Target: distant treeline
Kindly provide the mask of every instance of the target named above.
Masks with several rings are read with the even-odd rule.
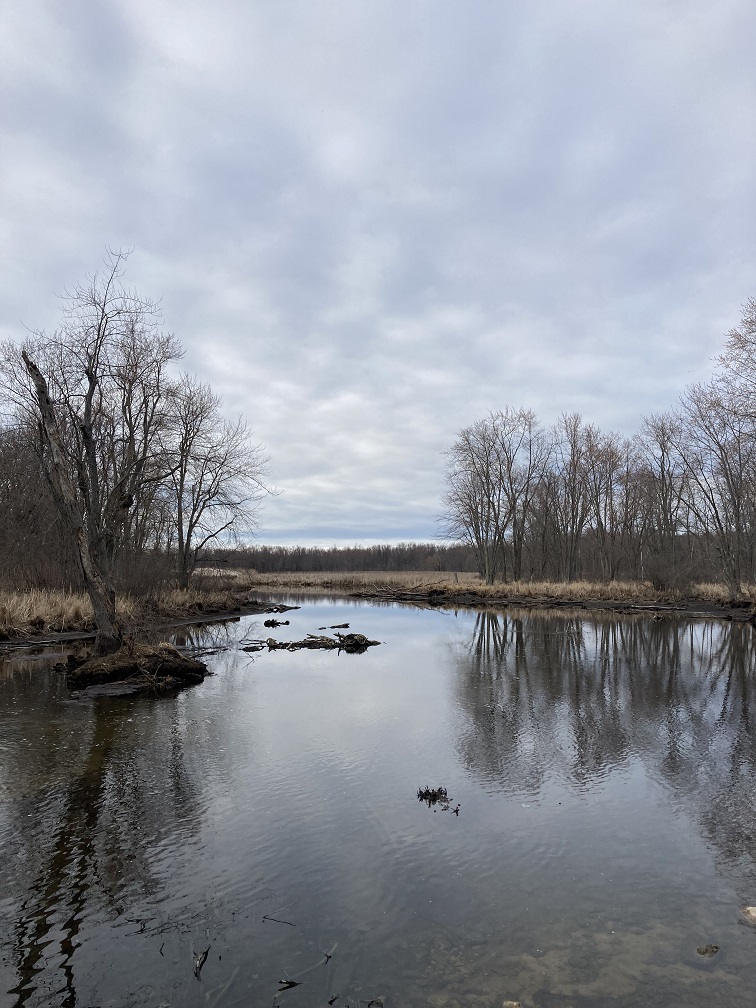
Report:
[[[756,299],[746,304],[741,327],[730,332],[711,381],[689,386],[671,410],[644,418],[635,438],[602,431],[576,414],[563,414],[553,426],[543,426],[532,411],[508,406],[461,430],[447,453],[446,482],[442,518],[448,537],[466,542],[474,549],[479,569],[487,581],[536,579],[557,581],[651,579],[658,588],[683,587],[694,581],[723,580],[733,597],[756,578]]]
[[[301,573],[327,571],[340,572],[369,571],[445,571],[473,572],[477,570],[477,562],[474,549],[464,544],[410,543],[405,544],[322,548],[312,547],[255,546],[231,550],[215,550],[207,553],[207,560],[214,566],[253,570],[263,573],[297,572]]]

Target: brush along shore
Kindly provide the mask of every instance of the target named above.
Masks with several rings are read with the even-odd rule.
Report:
[[[685,591],[658,591],[648,582],[523,582],[487,584],[471,573],[388,572],[329,572],[258,574],[241,571],[224,571],[222,576],[198,577],[196,587],[168,590],[148,599],[121,595],[117,601],[117,615],[123,626],[130,628],[148,628],[178,621],[204,621],[213,617],[264,611],[252,596],[257,592],[334,593],[369,599],[406,602],[445,607],[505,607],[509,605],[559,608],[568,606],[590,610],[698,612],[728,619],[750,619],[756,609],[756,585],[744,585],[742,597],[733,601],[722,584],[698,584]],[[0,642],[51,635],[93,632],[95,628],[90,604],[86,596],[60,591],[37,589],[26,591],[0,591]]]

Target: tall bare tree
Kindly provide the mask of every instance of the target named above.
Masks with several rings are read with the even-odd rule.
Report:
[[[688,484],[689,479],[678,448],[682,441],[678,420],[669,412],[645,417],[637,440],[642,459],[639,480],[645,498],[646,532],[643,545],[646,549],[646,563],[641,565],[641,575],[647,574],[657,588],[683,587],[688,586],[694,571],[691,555],[691,514],[686,501],[690,496]]]
[[[34,333],[20,349],[8,343],[3,348],[4,384],[19,421],[38,427],[40,451],[47,475],[67,531],[77,547],[85,585],[91,599],[103,649],[114,645],[119,633],[115,615],[114,564],[128,528],[130,513],[147,489],[165,479],[170,465],[160,448],[167,421],[165,410],[166,366],[183,354],[176,339],[159,331],[159,306],[125,288],[121,282],[127,252],[109,253],[103,273],[92,275],[63,297],[63,323],[54,334]]]
[[[445,534],[469,543],[475,549],[480,573],[488,583],[493,583],[504,571],[504,558],[505,534],[510,518],[509,506],[502,482],[494,419],[490,416],[460,431],[447,454],[446,490],[443,500],[444,510],[440,518]]]
[[[756,436],[753,417],[741,410],[736,402],[726,396],[727,387],[715,381],[708,384],[690,386],[681,398],[677,413],[677,452],[686,474],[686,504],[695,516],[702,541],[708,543],[716,555],[725,584],[734,599],[741,595],[745,574],[753,575],[743,567],[754,532],[749,523],[754,510],[754,475],[756,471]]]
[[[558,576],[569,582],[577,577],[580,547],[590,513],[590,504],[587,485],[587,477],[590,467],[590,453],[589,449],[590,433],[580,414],[562,414],[553,430],[554,450],[554,460],[547,511],[553,518],[557,531],[556,537],[561,561]]]

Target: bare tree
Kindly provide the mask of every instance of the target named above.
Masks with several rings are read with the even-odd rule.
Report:
[[[549,461],[552,444],[531,410],[507,408],[503,411],[492,412],[484,419],[461,431],[447,456],[445,507],[441,520],[446,533],[469,542],[477,551],[481,573],[489,584],[506,575],[506,554],[511,551],[513,578],[522,578],[526,531],[532,501]]]
[[[646,530],[647,562],[642,567],[657,588],[682,587],[688,585],[693,574],[693,565],[691,555],[691,530],[690,511],[686,503],[689,498],[688,476],[677,446],[683,443],[678,421],[670,412],[644,417],[640,434],[637,440],[642,459],[639,482],[645,496]]]
[[[130,512],[150,488],[165,479],[170,464],[160,449],[165,424],[166,365],[183,354],[176,338],[159,332],[159,306],[126,289],[120,282],[127,253],[109,253],[102,275],[94,274],[63,297],[63,324],[54,334],[34,333],[19,350],[10,343],[3,347],[3,373],[6,396],[12,401],[19,423],[31,423],[39,430],[39,446],[44,467],[69,536],[76,543],[85,586],[91,598],[103,648],[114,645],[119,635],[115,615],[114,563],[128,529]]]
[[[706,385],[693,385],[682,395],[676,417],[676,451],[686,474],[686,504],[696,518],[701,537],[715,552],[724,581],[733,599],[741,596],[744,577],[744,559],[748,554],[753,532],[750,526],[754,495],[754,474],[756,470],[756,441],[753,418],[738,407],[738,402],[726,397],[726,386],[716,381]]]
[[[587,444],[589,463],[586,469],[586,486],[590,509],[590,518],[596,542],[602,579],[609,581],[616,579],[621,565],[639,545],[643,530],[644,518],[638,476],[640,460],[635,447],[631,441],[613,433],[603,434],[592,427],[587,429]]]
[[[587,485],[587,474],[590,468],[589,437],[588,430],[579,413],[561,415],[553,431],[554,447],[554,461],[549,508],[554,517],[560,549],[561,560],[559,576],[571,582],[578,575],[578,562],[580,546],[590,513],[590,504]]]
[[[70,473],[60,429],[45,378],[24,350],[22,358],[34,385],[40,412],[41,439],[46,450],[44,456],[46,469],[55,498],[65,524],[75,543],[82,569],[84,584],[90,598],[98,631],[100,650],[108,651],[119,645],[120,635],[117,629],[114,591],[100,569],[92,553],[84,515]]]
[[[253,525],[260,499],[267,491],[264,481],[267,462],[259,446],[253,443],[246,423],[240,418],[231,423],[221,417],[219,399],[208,386],[185,374],[171,391],[171,424],[168,453],[175,461],[170,474],[175,520],[178,582],[186,587],[203,549],[243,527],[248,529]]]
[[[503,573],[505,533],[509,523],[509,508],[501,478],[495,425],[491,416],[462,430],[447,453],[446,490],[443,500],[444,509],[440,519],[445,534],[469,543],[475,549],[480,573],[488,583],[493,583]]]
[[[550,462],[552,453],[552,443],[550,437],[541,427],[534,412],[530,410],[509,408],[490,414],[489,419],[493,430],[498,477],[501,484],[506,507],[507,524],[502,526],[502,539],[509,535],[511,543],[513,580],[520,580],[523,575],[523,558],[527,528],[534,497]]]
[[[756,417],[756,298],[751,298],[744,304],[741,324],[727,334],[724,353],[717,358],[718,370],[717,382],[725,384],[727,391],[723,398],[728,400],[731,407],[739,413]]]

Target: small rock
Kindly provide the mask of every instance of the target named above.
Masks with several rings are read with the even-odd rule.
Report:
[[[756,906],[748,906],[742,908],[742,912],[746,919],[751,923],[756,924]]]
[[[521,1002],[508,1000],[508,1001],[503,1002],[502,1008],[522,1008]]]
[[[711,957],[715,955],[721,948],[717,945],[713,944],[707,944],[707,945],[698,947],[696,950],[699,955],[706,957]]]

